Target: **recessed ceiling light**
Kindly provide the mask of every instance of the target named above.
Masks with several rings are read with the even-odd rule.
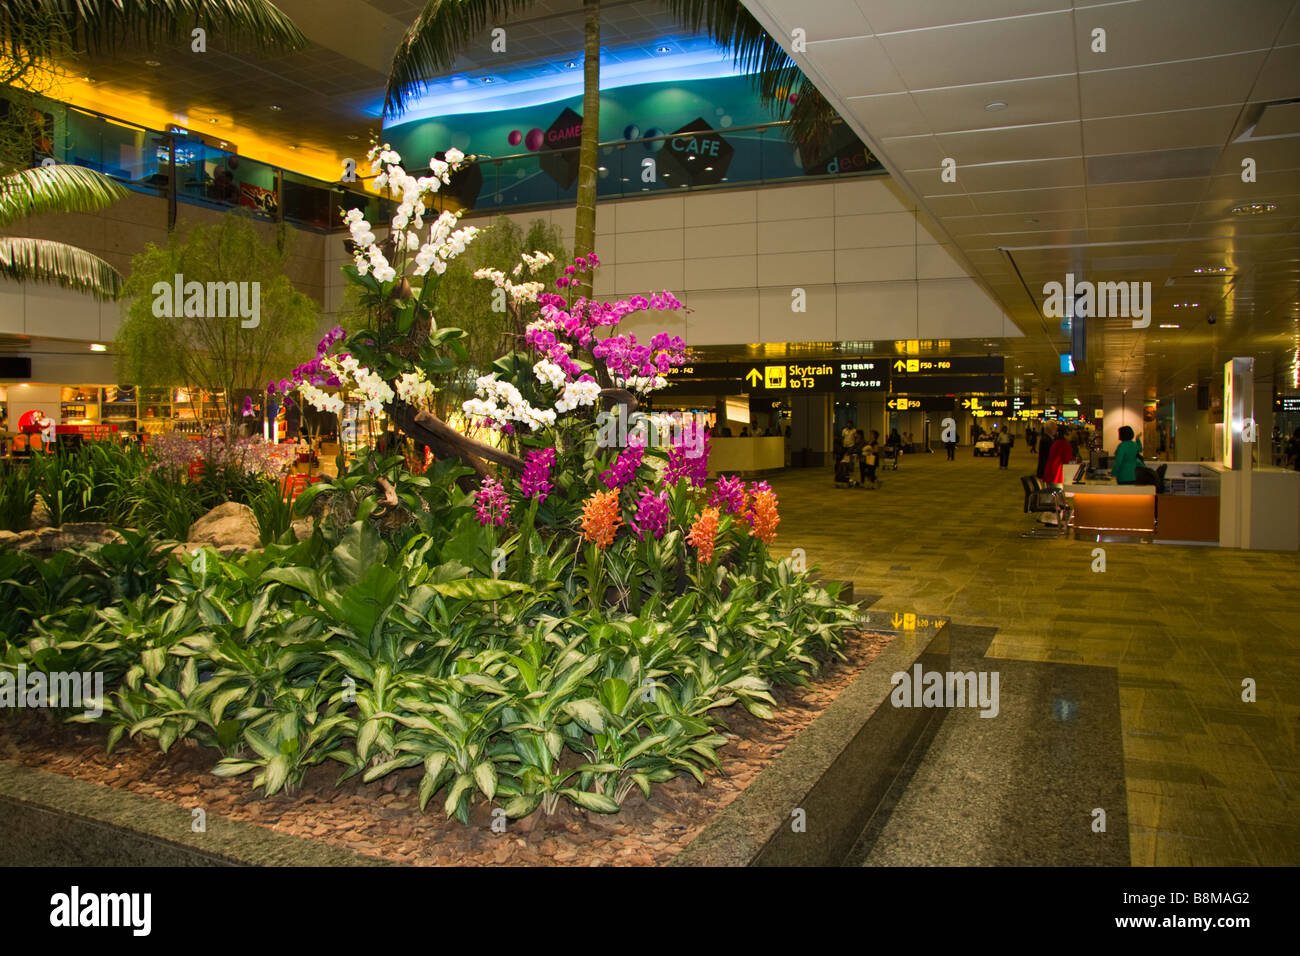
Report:
[[[1199,303],[1194,302],[1190,303],[1185,302],[1183,303],[1174,303],[1172,307],[1176,309],[1179,308],[1192,308],[1199,307]]]
[[[162,62],[153,59],[149,59],[144,61],[147,66],[154,68],[160,67]]]
[[[985,105],[985,110],[990,112],[1003,110],[1009,105],[1004,101],[996,100]]]
[[[704,171],[713,171],[713,167],[711,166],[706,166]]]
[[[89,346],[89,349],[94,352],[103,352],[107,351],[107,347],[105,345],[96,343]]]
[[[480,82],[485,85],[491,84],[496,81],[491,76],[481,77]]]
[[[570,60],[565,63],[564,65],[566,69],[576,69],[579,65],[576,61]]]
[[[218,118],[210,118],[209,121],[210,124],[219,124],[219,121],[220,122]]]
[[[599,166],[598,169],[599,172],[608,172],[607,167],[603,166]]]
[[[1227,273],[1231,270],[1226,266],[1204,266],[1194,268],[1192,272],[1196,274],[1215,273]]]
[[[1235,215],[1259,215],[1269,213],[1278,209],[1278,204],[1271,202],[1252,202],[1248,203],[1242,203],[1232,207],[1230,211]]]
[[[269,110],[276,111],[281,111],[282,107],[279,105],[273,104],[269,106]]]
[[[346,138],[354,141],[360,138],[355,134],[347,134]]]
[[[298,144],[290,144],[286,146],[290,150],[296,150],[299,148]]]
[[[657,46],[655,52],[658,53],[663,54],[671,52],[671,48],[666,45]]]
[[[1182,327],[1178,324],[1168,323],[1161,323],[1158,328],[1167,329],[1178,329]]]

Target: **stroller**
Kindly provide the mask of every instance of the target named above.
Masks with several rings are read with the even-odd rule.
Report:
[[[838,457],[835,467],[834,482],[837,487],[862,487],[860,479],[861,470],[860,466],[861,460],[861,454],[845,452]]]

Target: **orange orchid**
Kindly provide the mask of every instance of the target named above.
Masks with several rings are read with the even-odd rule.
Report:
[[[687,542],[697,548],[699,560],[703,565],[712,562],[714,552],[716,535],[719,521],[719,510],[715,507],[706,507],[699,514],[693,523],[687,537]]]
[[[622,522],[618,488],[593,494],[583,505],[582,525],[584,538],[602,550],[611,544]]]
[[[769,545],[774,541],[780,519],[777,508],[776,494],[769,489],[759,489],[754,492],[750,500],[748,512],[746,516],[751,526],[751,534]]]

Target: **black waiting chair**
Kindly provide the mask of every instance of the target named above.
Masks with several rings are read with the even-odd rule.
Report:
[[[1168,463],[1162,463],[1156,470],[1156,484],[1157,494],[1163,494],[1166,492],[1165,477],[1168,466]]]
[[[1068,515],[1069,509],[1063,491],[1048,486],[1035,476],[1023,476],[1021,480],[1024,493],[1024,513],[1033,515],[1055,513],[1058,517],[1058,524],[1052,525],[1040,523],[1039,527],[1023,532],[1020,537],[1033,538],[1053,538],[1063,536],[1068,530]]]

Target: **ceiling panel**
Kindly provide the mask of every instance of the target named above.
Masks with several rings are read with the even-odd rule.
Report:
[[[1045,14],[962,24],[943,28],[890,34],[879,37],[881,43],[909,88],[915,90],[1058,75],[1063,65],[1074,63],[1072,18],[1068,10]]]

